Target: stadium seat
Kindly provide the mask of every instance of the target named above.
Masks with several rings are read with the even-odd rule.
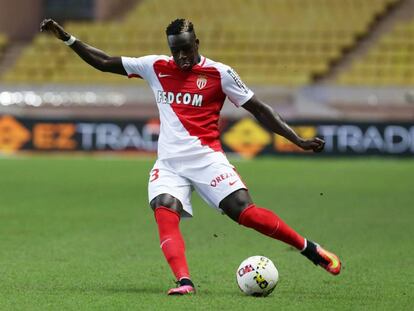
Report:
[[[0,33],[0,59],[1,59],[5,48],[6,48],[7,43],[8,45],[8,40],[6,35],[2,33]]]
[[[184,17],[193,21],[201,43],[200,50],[204,55],[232,66],[247,83],[260,84],[278,84],[290,86],[299,86],[310,82],[313,76],[327,71],[331,62],[342,56],[344,49],[354,44],[357,38],[368,30],[370,24],[378,14],[382,13],[388,5],[397,0],[346,0],[263,0],[259,1],[231,0],[221,1],[219,5],[207,6],[204,0],[185,1],[181,0],[142,0],[120,22],[70,22],[65,25],[66,29],[80,39],[113,55],[139,56],[149,54],[169,54],[165,36],[165,27],[172,20],[178,17]],[[31,83],[30,77],[23,72],[34,59],[31,51],[37,50],[37,64],[29,67],[37,71],[46,80],[36,79],[40,83],[47,82],[48,77],[63,83],[77,83],[76,76],[82,66],[87,66],[57,40],[39,33],[12,69],[13,74],[6,74],[3,80],[19,82],[26,76]],[[81,71],[91,82],[124,83],[123,79],[113,78],[93,70]],[[21,78],[13,80],[21,74]]]
[[[414,17],[410,20],[403,20],[398,23],[387,33],[378,40],[371,48],[366,55],[356,60],[352,65],[350,69],[342,73],[338,78],[338,83],[346,85],[386,86],[414,86]]]

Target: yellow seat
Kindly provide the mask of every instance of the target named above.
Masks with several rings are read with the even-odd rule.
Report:
[[[206,0],[168,0],[139,1],[122,20],[114,22],[67,22],[64,27],[81,40],[107,52],[111,55],[140,56],[150,54],[169,54],[164,28],[176,17],[187,17],[194,22],[201,44],[200,49],[203,55],[227,63],[237,69],[247,83],[276,83],[290,86],[308,84],[313,76],[327,71],[332,60],[339,58],[343,49],[354,44],[358,34],[366,32],[373,19],[385,9],[386,5],[397,0],[358,1],[358,6],[355,1],[331,0],[262,0],[258,1],[232,0],[221,1],[219,5],[206,5]],[[125,80],[100,73],[93,73],[81,66],[88,67],[63,44],[51,36],[39,34],[10,71],[29,69],[36,72],[35,77],[50,78],[59,83],[76,83],[80,81],[95,83],[117,83]],[[273,69],[278,75],[270,75]],[[30,82],[30,76],[23,76]]]
[[[375,43],[367,54],[362,56],[349,70],[341,74],[337,80],[340,84],[352,84],[361,74],[361,69],[364,70],[363,74],[364,78],[363,81],[359,81],[362,85],[393,86],[405,86],[414,85],[412,77],[412,68],[414,68],[413,46],[414,24],[414,17],[409,20],[402,20],[398,23],[387,33]]]

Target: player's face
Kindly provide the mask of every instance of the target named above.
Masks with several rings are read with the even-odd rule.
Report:
[[[180,69],[184,71],[188,71],[198,62],[199,58],[198,49],[199,41],[192,32],[186,32],[176,35],[169,35],[167,39],[168,39],[168,44],[175,62]]]

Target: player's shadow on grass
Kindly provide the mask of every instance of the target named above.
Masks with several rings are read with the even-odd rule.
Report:
[[[101,287],[103,288],[93,290],[99,292],[111,293],[114,294],[119,293],[142,294],[148,294],[165,295],[166,293],[166,288],[148,287],[141,287],[143,288],[135,287]],[[228,296],[234,297],[235,295],[243,297],[243,294],[233,290],[222,291],[218,292],[212,291],[208,289],[203,289],[197,288],[197,295],[206,296]]]
[[[151,287],[113,287],[107,286],[109,287],[102,287],[98,289],[96,289],[96,291],[100,291],[108,293],[122,293],[141,294],[139,293],[146,294],[156,294],[158,295],[164,293],[165,290],[161,289],[163,288]]]
[[[103,287],[91,290],[91,291],[109,294],[118,294],[122,293],[131,294],[137,294],[158,295],[156,296],[162,295],[166,295],[166,288],[150,287],[107,287]],[[221,290],[220,292],[216,292],[213,290],[207,289],[197,288],[197,296],[204,297],[215,297],[219,296],[224,297],[224,296],[229,297],[246,297],[242,293],[234,290]]]
[[[91,286],[79,288],[80,287],[73,287],[66,289],[69,291],[94,293],[99,294],[138,294],[155,295],[157,296],[166,294],[166,288],[163,288],[154,286],[152,287],[147,285],[142,287],[134,286],[92,286]],[[248,297],[238,291],[233,288],[224,290],[217,291],[217,292],[213,289],[203,288],[203,286],[197,286],[197,296],[210,297],[208,296],[215,297],[219,296],[224,297]]]
[[[132,294],[152,294],[157,295],[161,294],[165,292],[162,288],[145,286],[147,287],[125,287],[105,286],[101,286],[97,287],[91,286],[87,288],[77,288],[73,287],[68,289],[70,291],[82,292],[86,292],[102,294],[102,293],[107,294],[117,294],[121,293]]]

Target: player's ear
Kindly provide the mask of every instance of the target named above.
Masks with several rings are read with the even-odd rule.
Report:
[[[198,49],[199,46],[199,42],[200,43],[198,38],[196,38],[195,43]]]

